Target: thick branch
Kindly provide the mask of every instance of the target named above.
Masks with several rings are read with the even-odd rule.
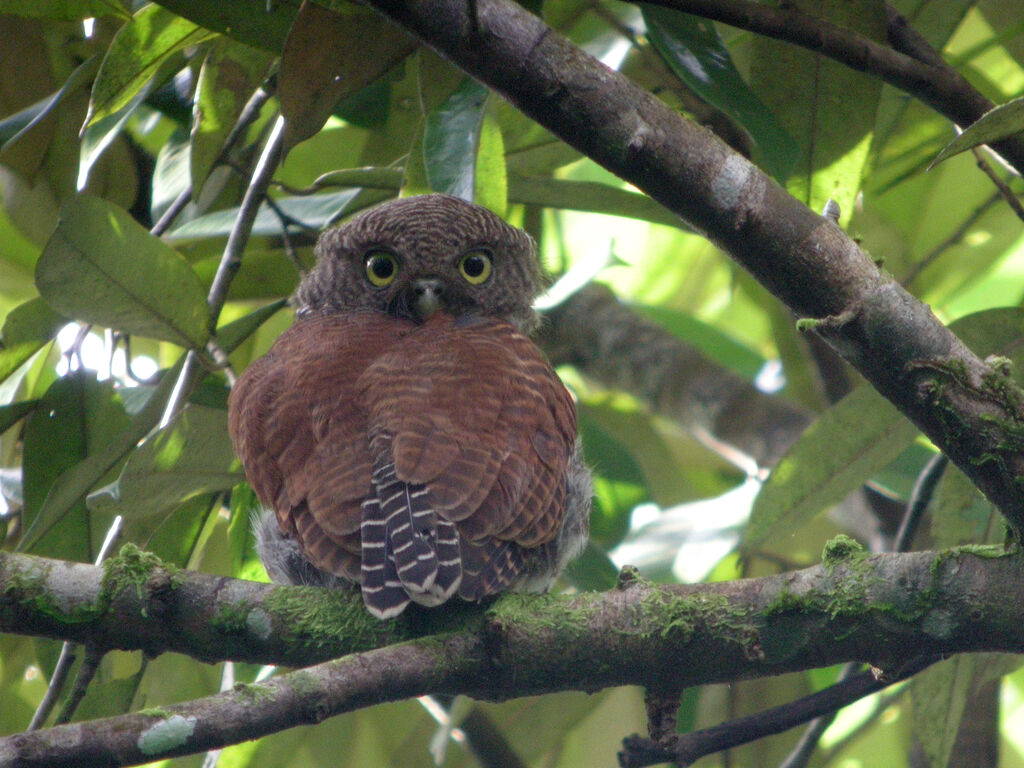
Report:
[[[337,653],[428,634],[433,636],[359,654],[251,686],[147,714],[140,713],[0,739],[0,765],[35,765],[39,755],[62,764],[119,765],[208,749],[377,703],[430,693],[464,693],[491,701],[562,690],[592,690],[629,683],[672,688],[771,675],[857,659],[896,672],[912,657],[967,651],[1024,651],[1024,558],[988,549],[868,556],[841,538],[828,548],[824,565],[771,577],[703,585],[661,587],[626,576],[616,591],[572,596],[505,596],[489,607],[467,606],[457,623],[447,611],[424,612],[403,622],[377,622],[363,610],[355,593],[294,587],[275,587],[169,570],[151,561],[141,562],[132,550],[113,560],[105,579],[96,567],[18,555],[0,558],[0,631],[91,639],[99,647],[177,649],[210,660],[222,653],[250,662],[313,663]],[[280,632],[291,642],[303,637],[304,660],[274,637]],[[156,725],[178,739],[142,739]],[[202,608],[204,597],[221,618],[211,623]]]
[[[918,99],[957,125],[967,127],[995,106],[954,68],[946,64],[907,24],[907,20],[890,8],[888,23],[892,42],[918,55],[912,56],[819,18],[789,8],[769,6],[743,0],[644,0],[647,4],[669,7],[802,47],[833,59],[851,68],[874,76]],[[1015,168],[1024,173],[1024,140],[1014,137],[993,145]]]
[[[579,49],[511,0],[479,0],[476,25],[463,4],[437,0],[367,0],[369,4],[412,32],[574,147],[639,188],[701,230],[800,316],[818,319],[814,327],[950,457],[1001,510],[1018,530],[1024,529],[1024,493],[1016,478],[1024,476],[1022,397],[1009,381],[977,358],[921,304],[883,272],[833,223],[809,210],[709,132],[679,116],[660,101]]]
[[[492,699],[570,688],[589,689],[654,681],[678,687],[798,670],[853,659],[886,668],[908,655],[965,651],[1019,651],[1024,649],[1024,558],[990,549],[867,556],[842,536],[826,552],[825,565],[776,576],[711,584],[659,586],[627,577],[616,591],[568,596],[507,595],[488,606],[456,603],[444,611],[410,610],[408,617],[380,623],[366,612],[356,591],[275,586],[175,570],[129,546],[103,568],[25,555],[0,554],[0,631],[90,642],[95,648],[182,652],[205,661],[231,660],[296,666],[437,633],[467,631],[480,634],[501,670],[462,691]],[[666,666],[666,658],[689,658],[686,665]]]
[[[587,286],[547,313],[538,339],[555,364],[568,363],[606,386],[626,391],[649,404],[655,412],[670,418],[696,434],[738,450],[761,466],[774,466],[812,420],[809,414],[779,397],[764,394],[746,380],[705,357],[701,352],[680,342],[667,331],[624,306],[607,287],[595,283]]]

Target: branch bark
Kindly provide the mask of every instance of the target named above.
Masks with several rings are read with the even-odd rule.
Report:
[[[725,446],[737,450],[760,466],[774,466],[813,419],[809,413],[779,397],[763,393],[748,381],[705,357],[701,352],[681,342],[659,326],[625,307],[607,287],[594,283],[584,287],[561,304],[546,312],[538,340],[554,364],[571,363],[587,376],[611,388],[621,389],[646,402],[656,412],[671,419],[712,443],[726,456],[732,454]]]
[[[805,48],[837,61],[851,68],[874,76],[916,98],[955,124],[965,128],[996,106],[913,31],[906,19],[890,7],[886,8],[890,47],[824,20],[791,8],[767,6],[745,0],[644,0],[647,4],[662,6],[707,18]],[[1020,173],[1024,167],[1024,141],[1016,136],[992,145]]]
[[[368,0],[368,4],[398,23],[574,147],[650,195],[709,237],[762,283],[828,341],[950,457],[1000,509],[1018,531],[1024,528],[1024,453],[1019,435],[1024,427],[1024,398],[1008,379],[978,358],[923,305],[890,278],[835,224],[809,210],[709,132],[677,115],[659,100],[579,49],[511,0],[479,0],[477,19],[471,19],[464,4],[433,0]]]
[[[1024,652],[1024,558],[984,548],[869,556],[842,537],[828,546],[822,566],[770,577],[700,585],[657,586],[626,573],[615,591],[567,596],[506,596],[487,606],[465,605],[460,612],[420,611],[403,621],[377,622],[366,614],[356,593],[297,587],[275,587],[170,569],[130,547],[105,568],[20,555],[0,555],[0,631],[91,640],[95,647],[182,651],[207,661],[221,658],[268,663],[314,663],[344,652],[366,651],[255,685],[152,711],[0,738],[0,766],[55,764],[125,765],[210,749],[370,705],[430,693],[465,693],[479,699],[498,700],[564,690],[588,690],[633,683],[675,688],[771,675],[854,660],[896,673],[910,658],[969,651]]]

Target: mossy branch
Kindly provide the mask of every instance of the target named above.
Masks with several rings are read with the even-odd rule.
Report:
[[[983,547],[894,555],[868,555],[841,536],[826,549],[823,565],[775,576],[712,584],[657,586],[625,570],[617,590],[568,596],[507,595],[488,605],[454,605],[442,610],[408,611],[404,618],[381,623],[368,615],[355,592],[272,586],[174,569],[129,544],[105,568],[15,554],[0,554],[0,631],[84,641],[99,649],[174,650],[207,661],[226,659],[294,666],[320,662],[318,666],[152,713],[137,713],[0,739],[0,765],[35,765],[33,754],[65,764],[123,765],[210,749],[370,705],[430,693],[462,693],[491,701],[564,690],[593,690],[628,684],[682,687],[765,676],[856,660],[883,670],[899,670],[909,658],[974,651],[1024,652],[1024,556]]]

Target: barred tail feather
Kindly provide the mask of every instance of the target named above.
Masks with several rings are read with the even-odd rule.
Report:
[[[398,577],[393,558],[389,554],[389,543],[386,533],[386,523],[379,500],[372,496],[362,503],[361,542],[361,589],[364,602],[369,612],[383,620],[400,614],[411,600]]]
[[[438,568],[433,590],[439,604],[451,597],[459,588],[463,575],[459,537],[459,533],[454,523],[438,516],[436,520],[436,532],[435,549]]]
[[[370,605],[370,600],[388,615],[397,615],[410,600],[426,606],[440,605],[457,591],[462,575],[458,530],[453,523],[438,516],[430,505],[426,487],[397,480],[393,462],[377,466],[373,474],[375,497],[363,504],[362,539],[362,572],[364,600]]]

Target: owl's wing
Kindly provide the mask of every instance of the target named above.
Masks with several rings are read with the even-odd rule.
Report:
[[[426,492],[424,508],[435,514],[441,526],[454,522],[463,544],[464,581],[459,592],[478,597],[499,591],[515,580],[522,568],[521,548],[535,548],[555,539],[564,517],[565,475],[575,444],[576,420],[572,399],[538,348],[509,323],[493,319],[453,320],[440,312],[375,361],[360,378],[357,387],[366,414],[374,466],[393,464],[396,479]],[[484,591],[469,582],[486,584]]]
[[[229,431],[250,483],[262,502],[274,509],[281,528],[295,537],[304,553],[317,568],[354,580],[359,576],[361,502],[371,493],[371,464],[366,442],[366,420],[354,397],[355,382],[373,358],[411,329],[412,325],[375,313],[352,313],[347,315],[300,318],[277,340],[269,353],[249,366],[232,391],[229,402]]]

